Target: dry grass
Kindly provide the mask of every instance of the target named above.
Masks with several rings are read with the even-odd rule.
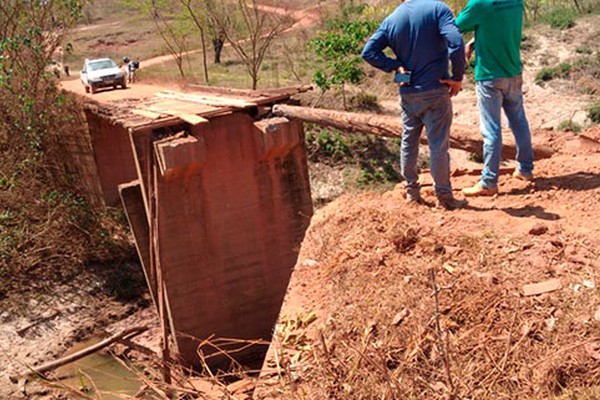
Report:
[[[598,322],[591,317],[599,303],[593,290],[581,286],[582,277],[595,277],[597,272],[582,264],[566,261],[564,247],[579,238],[562,238],[547,244],[537,243],[529,237],[506,239],[491,233],[477,236],[434,228],[428,218],[412,208],[405,208],[367,195],[335,202],[325,208],[321,217],[311,228],[303,249],[305,257],[317,260],[322,274],[306,285],[324,285],[316,309],[320,322],[294,330],[294,335],[309,338],[301,347],[289,342],[280,333],[279,377],[259,393],[280,398],[388,399],[438,399],[461,398],[488,399],[511,398],[527,399],[550,398],[564,394],[587,395],[594,392],[600,375]],[[564,289],[553,293],[534,297],[523,297],[520,293],[521,284],[545,280],[551,277],[561,277]],[[591,261],[596,257],[595,249],[581,249]]]

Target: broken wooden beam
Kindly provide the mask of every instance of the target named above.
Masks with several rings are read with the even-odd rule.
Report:
[[[297,119],[354,133],[364,133],[393,138],[401,138],[403,130],[400,116],[394,116],[364,113],[358,113],[278,104],[273,107],[273,115]],[[453,124],[451,128],[450,139],[450,147],[473,153],[482,154],[483,140],[478,128],[473,126]],[[502,150],[502,158],[509,159],[516,159],[516,146],[509,138],[505,138]],[[546,146],[537,146],[533,148],[536,159],[549,158],[554,154],[554,150]],[[421,137],[421,143],[426,144],[428,139],[424,133]]]

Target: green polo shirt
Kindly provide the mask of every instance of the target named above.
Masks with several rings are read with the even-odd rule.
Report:
[[[475,31],[475,80],[480,81],[503,77],[514,77],[521,73],[522,67],[520,56],[520,46],[522,34],[523,14],[523,0],[469,0],[466,6],[456,19],[456,24],[461,32]]]

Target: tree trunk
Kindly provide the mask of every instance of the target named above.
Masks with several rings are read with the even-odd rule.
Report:
[[[183,80],[184,78],[185,80],[185,75],[183,67],[183,60],[181,56],[177,57],[175,57],[176,64],[178,68],[180,74]]]
[[[199,28],[200,29],[201,43],[202,48],[203,66],[205,81],[205,82],[208,86],[209,82],[208,67],[207,63],[206,42],[205,37],[204,30]]]
[[[221,54],[224,43],[224,39],[221,37],[216,37],[211,41],[213,42],[214,52],[214,63],[216,64],[220,64],[221,60]]]
[[[256,90],[257,89],[258,77],[259,72],[258,67],[256,64],[253,64],[251,68],[251,72],[252,86],[252,90]]]
[[[354,133],[364,133],[401,139],[403,130],[400,117],[363,113],[355,113],[278,104],[273,107],[273,114],[289,118],[297,119]],[[450,147],[478,154],[482,154],[483,141],[478,128],[464,125],[453,124],[450,133]],[[502,158],[509,159],[516,159],[516,148],[514,142],[505,136],[502,151]],[[536,159],[550,158],[555,151],[546,146],[537,146],[533,148]],[[426,144],[427,140],[426,135],[421,135],[421,143]]]

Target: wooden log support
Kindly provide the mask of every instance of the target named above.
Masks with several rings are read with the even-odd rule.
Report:
[[[278,104],[273,107],[273,115],[297,119],[354,133],[364,133],[393,138],[401,138],[403,130],[400,116],[393,116],[362,113],[356,113]],[[482,154],[483,141],[478,128],[464,125],[452,124],[450,136],[450,147],[478,154]],[[516,159],[516,147],[510,138],[505,137],[502,152],[502,158],[509,159]],[[550,158],[555,151],[547,146],[534,146],[534,154],[536,159]],[[427,144],[426,134],[421,136],[421,143]]]

